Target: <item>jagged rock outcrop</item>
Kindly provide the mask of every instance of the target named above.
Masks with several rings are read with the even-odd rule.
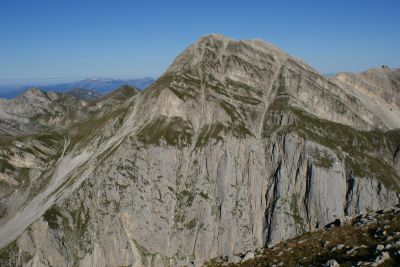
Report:
[[[60,126],[70,124],[88,118],[89,113],[88,102],[81,100],[69,95],[52,92],[44,92],[35,88],[33,88],[26,91],[21,95],[13,99],[0,99],[0,135],[5,136],[28,135],[34,133],[50,131],[56,125]]]
[[[0,136],[21,136],[36,133],[50,132],[55,128],[66,128],[95,116],[101,116],[110,111],[117,105],[140,91],[136,88],[128,86],[122,86],[111,93],[102,97],[98,95],[92,100],[84,99],[78,96],[79,93],[91,93],[80,90],[70,91],[65,93],[49,92],[45,92],[35,88],[27,90],[21,95],[13,99],[0,99]]]
[[[80,266],[177,266],[192,263],[197,265],[211,258],[242,253],[322,227],[337,218],[394,205],[398,202],[400,133],[397,124],[389,124],[349,91],[358,89],[349,85],[345,88],[328,80],[307,65],[272,46],[260,41],[236,41],[216,34],[202,38],[179,55],[172,65],[150,88],[138,93],[109,112],[103,113],[77,126],[78,131],[58,131],[59,151],[48,174],[47,185],[36,191],[30,202],[17,212],[11,212],[10,203],[20,192],[14,190],[1,199],[4,214],[0,221],[0,241],[2,262],[9,265]],[[9,143],[5,149],[15,149],[16,143]],[[14,166],[8,157],[6,163]],[[88,123],[90,129],[82,131]]]

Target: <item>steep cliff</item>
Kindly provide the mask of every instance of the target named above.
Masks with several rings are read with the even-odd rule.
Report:
[[[1,197],[0,241],[2,265],[59,266],[170,266],[200,264],[208,259],[242,253],[322,227],[337,218],[395,205],[399,201],[400,175],[399,151],[400,137],[399,124],[395,121],[388,122],[357,97],[355,85],[344,86],[326,79],[308,65],[261,41],[236,41],[220,35],[210,35],[202,38],[179,55],[168,70],[149,88],[116,105],[111,112],[104,112],[70,128],[58,130],[51,151],[43,157],[43,161],[53,158],[53,165],[33,171],[34,166],[27,166],[27,185],[37,176],[47,178],[37,190],[26,190],[27,194],[34,191],[32,198],[24,198],[24,204],[15,209],[14,200],[22,198],[18,185]],[[5,159],[3,174],[11,180],[21,173],[14,160],[19,148],[28,146],[37,139],[11,141],[2,147],[2,154],[11,151]],[[24,151],[20,160],[25,162],[30,154]]]

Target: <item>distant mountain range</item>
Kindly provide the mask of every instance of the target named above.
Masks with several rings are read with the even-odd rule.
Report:
[[[97,92],[99,94],[104,95],[121,86],[126,85],[132,86],[142,90],[146,88],[151,85],[154,81],[154,79],[149,77],[133,79],[120,79],[102,78],[86,79],[74,82],[42,86],[33,85],[29,86],[24,86],[17,90],[13,90],[4,92],[0,92],[0,98],[6,98],[8,99],[13,98],[21,94],[26,90],[33,87],[38,88],[44,91],[63,92],[70,91],[76,89],[84,89]]]

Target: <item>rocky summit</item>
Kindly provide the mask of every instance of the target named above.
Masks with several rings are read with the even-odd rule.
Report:
[[[69,96],[32,90],[13,100],[0,100],[0,249],[0,266],[201,266],[212,259],[233,258],[237,255],[245,255],[249,261],[256,251],[321,229],[331,222],[343,221],[358,214],[394,206],[399,202],[400,178],[400,71],[383,67],[358,74],[342,73],[330,78],[324,77],[310,66],[275,47],[260,40],[236,41],[221,35],[209,35],[201,38],[178,56],[162,76],[144,91],[123,89],[91,102]],[[321,258],[330,264],[341,262],[342,258]],[[373,262],[371,256],[359,260]],[[390,258],[382,252],[383,262]],[[71,102],[60,101],[60,96]]]

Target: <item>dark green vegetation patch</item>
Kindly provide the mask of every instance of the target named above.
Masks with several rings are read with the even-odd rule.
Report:
[[[181,148],[191,145],[192,142],[193,128],[191,123],[182,119],[181,117],[173,117],[159,116],[159,117],[150,121],[139,131],[137,135],[140,141],[147,145],[153,144],[156,145],[160,145],[162,140],[163,140],[169,145]]]

